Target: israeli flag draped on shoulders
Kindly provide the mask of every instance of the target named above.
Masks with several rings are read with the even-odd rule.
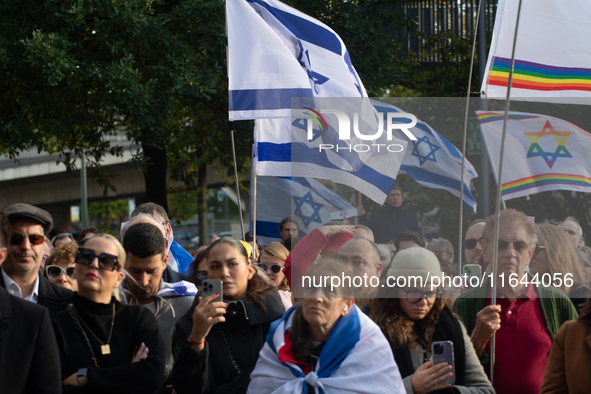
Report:
[[[229,57],[228,61],[229,73],[229,120],[239,120],[290,117],[293,97],[367,97],[365,90],[352,64],[346,48],[342,40],[332,29],[315,19],[276,0],[226,0]]]
[[[405,172],[421,185],[428,188],[434,188],[446,190],[459,198],[460,194],[462,155],[460,151],[443,136],[423,121],[418,120],[416,125],[408,130],[418,139],[411,142],[404,156],[400,170]],[[476,212],[476,202],[470,190],[470,181],[478,176],[472,164],[466,158],[464,176],[464,202],[472,211]],[[390,112],[405,112],[398,107],[375,100],[370,100],[377,110],[385,115]],[[394,133],[402,137],[397,129]]]
[[[291,394],[309,393],[306,383],[313,387],[315,394],[342,393],[406,393],[400,373],[393,356],[390,346],[378,326],[354,305],[348,314],[339,318],[321,352],[315,370],[305,375],[300,366],[290,362],[280,362],[279,352],[285,345],[285,335],[292,325],[296,305],[289,309],[282,318],[272,323],[264,346],[260,353],[256,366],[251,375],[251,380],[247,393],[253,394],[258,393]]]
[[[281,242],[279,234],[279,225],[284,218],[291,217],[297,222],[300,232],[299,236],[302,237],[314,229],[331,220],[331,213],[345,210],[354,209],[346,200],[336,193],[329,189],[313,178],[287,178],[264,176],[258,176],[257,181],[257,221],[256,226],[257,240],[262,246],[274,241]]]

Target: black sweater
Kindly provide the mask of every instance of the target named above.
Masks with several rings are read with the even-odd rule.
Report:
[[[172,376],[174,388],[178,394],[227,393],[246,393],[252,372],[258,359],[259,353],[264,344],[271,322],[281,317],[285,310],[277,291],[271,290],[265,295],[266,314],[247,298],[242,301],[228,303],[225,323],[214,324],[211,329],[206,339],[204,350],[195,350],[188,341],[193,325],[192,317],[195,307],[199,301],[197,296],[193,305],[185,315],[177,323],[173,338],[173,354],[175,359]],[[241,371],[239,375],[231,360],[230,352]],[[223,340],[222,331],[228,342],[228,346]]]
[[[111,354],[101,355],[101,345],[81,321],[81,325],[90,342],[100,367],[95,367],[86,342],[66,310],[53,315],[52,321],[60,353],[62,379],[74,374],[81,368],[88,368],[87,385],[80,389],[70,386],[64,386],[64,393],[156,393],[161,389],[164,379],[164,369],[163,346],[156,320],[151,312],[143,306],[121,304],[113,298],[110,304],[95,303],[74,293],[73,304],[76,311],[83,321],[104,344],[109,336],[112,318],[113,302],[116,308],[112,337],[109,343]],[[147,359],[131,364],[134,353],[143,341],[149,350]]]

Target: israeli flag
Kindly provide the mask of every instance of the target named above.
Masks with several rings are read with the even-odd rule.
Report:
[[[226,0],[226,7],[228,38],[229,120],[241,120],[286,117],[290,118],[292,97],[367,97],[364,87],[352,64],[344,43],[334,31],[322,23],[276,0]]]
[[[368,158],[356,160],[361,165],[353,169],[347,169],[344,165],[336,164],[334,150],[320,149],[317,139],[308,141],[306,121],[311,121],[302,118],[291,121],[287,119],[263,119],[255,121],[255,146],[253,158],[254,171],[259,175],[289,177],[294,176],[311,176],[347,185],[359,191],[379,204],[383,204],[389,190],[394,182],[402,163],[408,142],[396,138],[383,144],[374,150],[372,155]],[[355,153],[355,149],[345,150],[337,153],[350,155]],[[375,144],[376,141],[364,141],[366,145]],[[343,154],[344,159],[349,159]]]
[[[257,176],[257,211],[256,224],[257,242],[264,245],[274,241],[281,242],[279,234],[279,225],[284,218],[290,217],[296,221],[300,231],[299,236],[302,237],[314,229],[320,227],[325,223],[331,221],[331,213],[354,209],[344,198],[324,186],[314,178],[286,178],[266,176]],[[254,201],[253,195],[250,201]],[[252,185],[250,190],[254,191]]]
[[[406,173],[424,187],[441,189],[445,190],[460,198],[460,190],[462,159],[462,153],[444,137],[424,122],[418,120],[416,126],[408,130],[418,139],[410,143],[399,170]],[[470,190],[470,181],[478,176],[472,164],[466,159],[464,175],[464,202],[472,211],[476,212],[476,202]],[[385,115],[390,112],[405,112],[394,106],[375,100],[370,100],[377,110]]]

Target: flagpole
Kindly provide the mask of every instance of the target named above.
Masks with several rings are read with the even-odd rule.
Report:
[[[497,260],[498,252],[499,226],[499,222],[501,202],[502,179],[504,152],[504,144],[506,136],[506,128],[508,119],[508,115],[510,103],[510,95],[515,59],[515,53],[518,29],[522,3],[522,0],[519,0],[511,58],[508,80],[503,125],[500,152],[500,157],[497,184],[497,189],[495,205],[495,224],[493,248],[493,276],[494,282],[491,291],[491,305],[496,305],[497,291],[497,272],[498,264]],[[495,332],[491,338],[490,371],[490,379],[494,386],[495,347]]]
[[[463,267],[462,266],[462,254],[463,222],[464,192],[464,180],[465,162],[467,139],[467,135],[469,112],[469,107],[471,88],[471,82],[473,71],[476,43],[477,32],[480,19],[480,9],[484,0],[480,0],[477,13],[476,24],[474,30],[474,38],[472,47],[470,67],[469,77],[466,101],[463,138],[462,155],[462,161],[460,183],[460,200],[459,223],[458,252],[457,254],[458,258],[458,266],[459,270],[458,274],[461,275]]]
[[[253,240],[253,251],[256,247],[257,249],[256,236],[256,220],[257,198],[257,173],[256,170],[253,174],[254,181],[253,200],[254,198],[253,205],[253,216],[252,220],[253,226],[252,232]],[[255,254],[253,252],[253,259],[254,261],[254,256]]]
[[[242,207],[240,195],[236,156],[234,137],[234,122],[229,120],[228,123],[230,134],[231,140],[231,144],[233,159],[234,171],[236,187],[236,191],[237,201],[241,230],[242,240],[245,240],[244,224],[243,222]],[[226,45],[227,70],[228,88],[229,89],[229,64],[230,66],[229,58],[228,37],[228,33],[227,12],[225,12],[225,23]]]

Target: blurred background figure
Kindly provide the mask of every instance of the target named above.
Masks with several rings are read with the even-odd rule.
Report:
[[[208,246],[202,246],[197,249],[195,257],[189,268],[190,275],[193,282],[196,286],[200,293],[202,290],[202,284],[203,280],[207,279],[207,260],[206,258]]]
[[[408,230],[410,231],[404,231],[397,233],[394,239],[394,244],[397,252],[408,248],[415,247],[420,247],[425,248],[426,244],[425,240],[422,235],[417,232]]]
[[[583,234],[582,229],[577,219],[571,216],[566,218],[558,227],[567,234],[574,249],[577,249],[578,247],[585,246],[585,242]]]
[[[40,271],[43,275],[44,271],[45,267],[45,263],[47,259],[50,255],[53,248],[49,239],[45,238],[44,243],[44,248],[43,255],[40,266]]]
[[[576,250],[581,266],[583,273],[585,277],[585,283],[588,288],[590,288],[591,282],[591,247],[586,246],[582,246]]]
[[[293,221],[291,217],[287,217],[280,222],[279,233],[282,239],[282,242],[285,242],[289,238],[298,237],[299,230],[297,222]]]
[[[446,275],[444,276],[452,278],[458,274],[454,266],[454,250],[451,242],[443,238],[435,238],[430,241],[426,248],[434,253],[440,264],[441,271]],[[447,286],[448,282],[445,282],[446,286],[441,286],[442,294],[450,308],[457,297],[461,294],[463,289],[461,287],[451,286]]]
[[[99,234],[99,230],[95,227],[89,227],[80,231],[78,235],[78,241],[79,245],[83,245],[86,240],[94,236],[95,235]]]
[[[298,237],[289,237],[291,238],[287,238],[283,243],[283,246],[291,252],[296,245],[301,239]]]
[[[78,285],[74,273],[74,269],[76,265],[75,258],[78,250],[78,246],[76,242],[69,242],[53,249],[51,254],[46,261],[45,274],[49,281],[57,285],[73,291],[78,291]]]

